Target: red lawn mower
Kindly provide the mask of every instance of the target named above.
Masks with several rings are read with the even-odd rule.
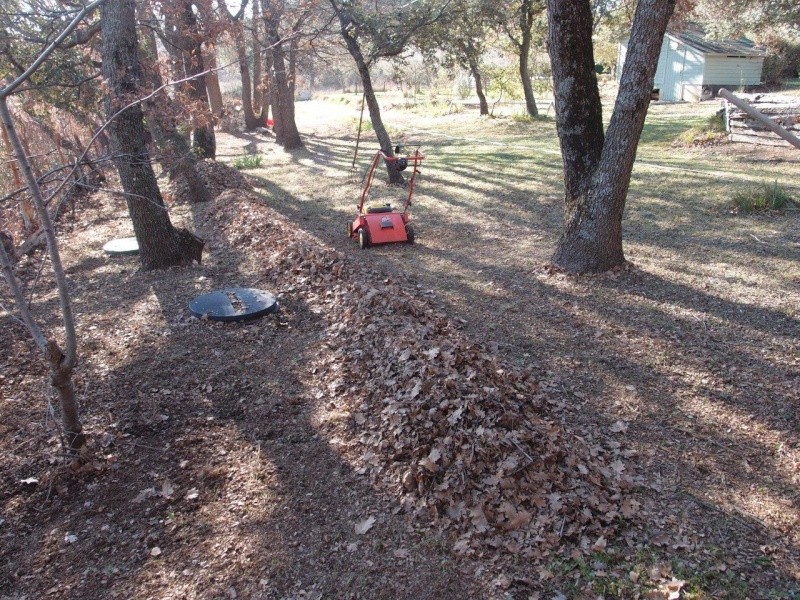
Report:
[[[347,225],[348,237],[358,240],[360,248],[364,249],[372,245],[400,242],[414,243],[415,239],[413,227],[409,222],[408,211],[414,191],[415,178],[419,172],[418,166],[425,157],[417,147],[414,152],[403,156],[389,156],[380,150],[375,155],[365,179],[358,208],[359,213],[355,219]],[[374,178],[375,172],[381,158],[387,163],[394,163],[397,170],[403,171],[411,164],[412,172],[408,185],[409,190],[402,212],[394,210],[390,204],[375,206],[366,206],[366,201]],[[400,153],[402,147],[398,146],[395,150],[396,155]]]

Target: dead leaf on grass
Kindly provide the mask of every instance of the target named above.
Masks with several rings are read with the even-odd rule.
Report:
[[[363,535],[367,533],[374,525],[377,519],[373,516],[371,516],[366,519],[355,524],[354,527],[355,533],[359,535]]]
[[[600,536],[594,543],[591,548],[593,552],[600,552],[604,551],[607,546],[607,541],[604,536]]]
[[[628,429],[628,424],[623,421],[616,421],[610,428],[611,432],[616,433],[625,433]]]
[[[175,487],[168,481],[170,480],[165,480],[162,485],[161,489],[160,494],[163,498],[170,499],[175,491]]]
[[[140,491],[138,495],[132,500],[133,503],[138,504],[142,503],[145,500],[152,497],[157,495],[156,489],[152,487]]]
[[[686,583],[685,581],[677,579],[673,577],[671,581],[663,584],[658,587],[658,589],[649,592],[646,597],[649,600],[679,600],[681,596],[681,592]]]

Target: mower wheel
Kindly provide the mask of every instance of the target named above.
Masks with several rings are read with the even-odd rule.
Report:
[[[347,230],[346,228],[348,238],[352,238],[353,233],[352,226],[352,222],[350,221],[348,221],[347,226]]]
[[[406,224],[405,229],[407,237],[407,240],[409,244],[414,244],[415,242],[415,233],[412,225],[410,224]]]
[[[368,248],[370,245],[369,232],[363,227],[358,230],[359,240],[359,245],[362,250]]]

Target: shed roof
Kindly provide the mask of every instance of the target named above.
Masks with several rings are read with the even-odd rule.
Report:
[[[669,30],[666,34],[678,41],[699,51],[705,54],[745,56],[762,57],[766,56],[766,52],[762,49],[756,47],[755,43],[746,38],[741,38],[734,40],[709,40],[701,29],[688,29],[679,31]]]

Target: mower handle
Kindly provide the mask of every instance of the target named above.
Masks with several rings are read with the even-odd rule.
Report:
[[[407,214],[408,208],[411,204],[416,176],[420,173],[418,166],[426,156],[420,153],[418,147],[414,154],[407,157],[389,156],[379,149],[374,156],[372,161],[364,183],[362,187],[362,191],[358,207],[359,214],[363,214],[365,202],[375,174],[375,171],[381,157],[388,163],[392,163],[404,158],[413,166],[412,173],[409,183],[409,192],[403,210],[403,215]]]
[[[390,156],[386,154],[381,150],[379,152],[380,154],[386,162],[394,162],[404,158],[409,162],[414,161],[412,162],[416,163],[420,162],[427,157],[420,153],[418,149],[415,153],[407,156]]]

